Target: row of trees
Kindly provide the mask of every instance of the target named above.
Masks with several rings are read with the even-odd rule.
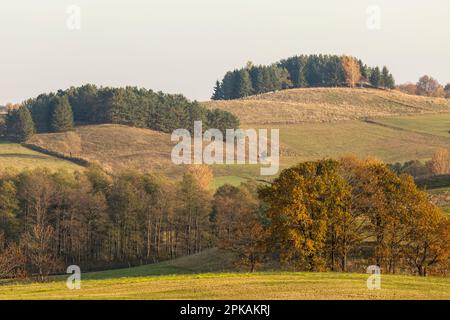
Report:
[[[195,253],[216,245],[235,254],[237,264],[252,271],[265,262],[279,261],[282,265],[299,270],[363,271],[367,265],[376,264],[382,267],[384,272],[426,275],[448,272],[450,245],[450,220],[440,210],[429,202],[425,193],[418,190],[410,176],[396,174],[379,161],[348,158],[339,161],[327,160],[306,162],[285,170],[271,183],[263,185],[252,182],[236,187],[225,184],[213,194],[209,188],[212,177],[211,170],[205,166],[191,166],[177,184],[167,183],[152,175],[127,172],[112,177],[97,168],[90,168],[84,173],[51,172],[39,169],[18,173],[2,172],[0,180],[0,277],[15,277],[35,275],[42,279],[52,272],[63,271],[66,265],[79,264],[84,270],[143,264]]]
[[[39,133],[48,132],[62,132],[72,130],[74,126],[74,122],[84,124],[114,123],[152,129],[168,133],[179,128],[184,128],[192,131],[194,121],[203,121],[203,128],[237,128],[240,120],[232,114],[219,109],[209,110],[203,107],[197,102],[192,102],[181,95],[172,95],[134,87],[116,88],[103,87],[99,88],[93,85],[86,85],[79,87],[72,87],[66,90],[61,90],[56,93],[42,94],[36,98],[27,100],[20,106],[10,108],[6,121],[6,132],[9,137],[22,142],[35,132]]]
[[[62,271],[70,264],[80,265],[83,269],[104,268],[156,262],[161,260],[194,253],[212,245],[209,220],[211,192],[206,186],[210,183],[211,175],[209,169],[192,167],[185,175],[181,183],[175,186],[165,183],[154,176],[132,172],[128,172],[112,177],[95,168],[88,169],[86,173],[50,172],[46,170],[38,169],[17,174],[2,172],[0,180],[0,277],[18,277],[26,275],[34,275],[43,280],[48,274]]]
[[[424,162],[417,160],[413,160],[402,163],[398,163],[390,164],[390,168],[394,171],[398,173],[405,173],[410,175],[416,178],[421,178],[439,175],[445,175],[450,174],[450,155],[447,149],[438,149],[433,153],[431,160]]]
[[[425,75],[419,78],[418,83],[407,83],[397,86],[398,89],[403,92],[414,95],[419,95],[424,96],[435,97],[450,98],[450,82],[445,87],[438,82],[437,80],[430,76]]]
[[[217,191],[214,202],[214,216],[219,225],[218,236],[220,245],[237,253],[240,262],[252,270],[267,259],[275,259],[298,270],[335,271],[362,270],[370,264],[380,265],[385,273],[412,273],[424,276],[430,273],[448,272],[450,247],[450,219],[428,201],[427,194],[418,190],[410,176],[394,174],[385,164],[371,160],[362,161],[352,158],[347,158],[340,161],[328,160],[303,163],[283,171],[273,183],[259,189],[259,202],[251,193],[251,188],[224,186]]]
[[[369,84],[375,87],[394,88],[395,84],[394,78],[386,67],[381,68],[377,67],[373,68],[366,66],[362,61],[350,56],[324,55],[302,55],[295,56],[267,66],[254,66],[251,62],[247,63],[246,67],[232,71],[226,73],[221,82],[217,81],[214,90],[212,100],[222,100],[235,99],[251,95],[292,88],[318,87],[354,86],[357,84]]]

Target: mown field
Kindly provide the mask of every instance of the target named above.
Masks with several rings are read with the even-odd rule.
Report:
[[[4,141],[0,141],[0,168],[13,168],[18,170],[27,169],[25,168],[31,169],[41,167],[49,168],[53,170],[61,169],[65,169],[70,171],[83,170],[83,167],[77,165],[71,162],[34,151],[24,147],[19,144]]]
[[[214,248],[205,253],[153,265],[91,273],[82,274],[81,290],[69,290],[66,286],[66,276],[55,277],[48,283],[0,284],[0,299],[257,299],[450,299],[450,278],[382,275],[380,290],[367,290],[367,274],[341,273],[316,273],[270,272],[244,273],[228,272],[232,267],[222,254]]]

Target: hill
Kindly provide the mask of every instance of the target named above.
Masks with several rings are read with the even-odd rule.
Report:
[[[238,100],[203,102],[207,108],[222,108],[238,115],[244,128],[280,128],[281,169],[300,161],[353,154],[359,157],[373,156],[388,162],[402,162],[414,159],[429,159],[438,147],[450,149],[450,136],[445,133],[446,123],[450,123],[450,100],[412,96],[397,92],[368,89],[330,88],[316,88],[312,89],[292,89]],[[152,171],[176,178],[182,171],[182,167],[173,165],[170,159],[170,154],[173,144],[170,140],[170,135],[148,129],[135,128],[121,125],[92,125],[77,127],[74,132],[36,135],[28,142],[49,150],[99,163],[114,171],[130,168],[145,171]],[[216,186],[228,181],[236,184],[250,177],[259,177],[259,165],[214,165],[214,170]]]
[[[293,89],[263,94],[235,100],[224,100],[203,102],[203,105],[210,109],[217,108],[228,111],[239,117],[242,125],[254,125],[311,123],[330,122],[346,120],[362,120],[368,118],[423,114],[450,113],[450,99],[436,98],[409,95],[396,91],[390,91],[373,89],[347,88],[308,88],[306,89]]]
[[[54,277],[49,283],[30,283],[4,284],[0,286],[0,299],[158,299],[450,299],[450,278],[401,276],[397,275],[382,275],[382,290],[368,290],[366,284],[368,274],[342,273],[308,273],[278,272],[232,273],[228,258],[216,249],[210,249],[196,255],[179,258],[171,261],[132,268],[111,270],[82,274],[81,290],[67,290],[66,283],[67,276]]]

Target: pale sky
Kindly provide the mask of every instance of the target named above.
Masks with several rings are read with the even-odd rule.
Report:
[[[226,71],[243,66],[249,59],[257,64],[267,64],[296,54],[311,53],[352,54],[370,65],[387,65],[393,73],[398,83],[417,80],[424,73],[430,74],[444,84],[450,81],[450,2],[446,0],[308,0],[86,0],[0,0],[0,104],[16,102],[48,92],[89,83],[112,86],[133,85],[171,93],[182,93],[191,99],[208,100],[215,81],[223,76]],[[377,5],[381,11],[380,30],[372,30],[367,27],[368,15],[366,11],[369,5]],[[81,10],[80,30],[71,30],[66,26],[69,15],[66,11],[70,5],[77,5]]]

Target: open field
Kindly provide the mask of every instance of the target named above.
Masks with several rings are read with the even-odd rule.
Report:
[[[66,169],[70,171],[83,170],[83,167],[77,165],[71,162],[34,151],[24,147],[19,144],[2,141],[0,141],[0,168],[6,168],[10,167],[19,170],[27,168],[31,169],[39,167],[43,167],[57,170],[58,169]]]
[[[366,284],[368,275],[347,273],[309,273],[277,272],[239,273],[224,272],[204,273],[210,270],[226,270],[231,267],[222,254],[213,248],[212,253],[195,255],[153,265],[84,274],[80,290],[68,290],[65,283],[66,277],[60,276],[47,283],[24,283],[0,285],[0,299],[448,299],[450,299],[450,278],[402,276],[382,275],[381,290],[368,290]]]
[[[450,114],[434,114],[430,115],[409,116],[386,118],[377,119],[376,122],[382,124],[402,129],[421,133],[425,133],[433,135],[444,136],[442,137],[450,138]]]
[[[203,102],[203,105],[209,108],[218,108],[232,112],[239,117],[242,125],[253,124],[289,124],[305,122],[325,122],[345,120],[355,120],[367,118],[425,114],[430,113],[450,113],[450,99],[432,98],[408,95],[397,91],[388,91],[369,89],[332,88],[309,88],[307,89],[294,89],[258,95],[236,100]]]

